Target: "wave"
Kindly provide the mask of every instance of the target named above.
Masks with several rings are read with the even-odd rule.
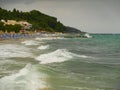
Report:
[[[28,40],[21,42],[22,44],[29,45],[38,45],[42,42],[40,42],[33,40]]]
[[[36,40],[49,40],[62,39],[66,39],[62,37],[42,37],[40,38],[36,38]]]
[[[20,45],[11,44],[8,44],[4,45],[0,45],[0,57],[8,58],[13,57],[29,57],[33,56],[31,52],[30,54],[30,49]]]
[[[65,49],[59,49],[55,51],[47,54],[43,54],[35,58],[36,60],[40,61],[41,64],[44,64],[58,62],[63,62],[67,60],[72,59],[74,57],[78,57],[87,58],[87,56],[83,55],[79,55],[72,53]]]
[[[42,45],[37,48],[41,50],[48,49],[49,49],[49,45]]]
[[[47,83],[45,81],[46,75],[42,74],[39,74],[34,68],[31,64],[29,64],[27,65],[17,73],[15,74],[9,75],[11,76],[6,76],[0,79],[0,88],[3,90],[39,90],[47,88]]]

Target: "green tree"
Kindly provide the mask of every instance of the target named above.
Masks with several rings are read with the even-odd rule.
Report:
[[[61,24],[63,23],[58,22],[55,28],[57,30],[55,31],[61,32],[65,32],[66,28],[66,27]]]
[[[13,31],[13,25],[5,25],[5,30],[6,28],[7,32],[9,32]]]
[[[22,27],[21,25],[17,24],[16,24],[13,26],[15,33],[21,32],[20,31]]]
[[[2,22],[0,22],[0,30],[5,31],[4,23]]]
[[[13,32],[18,33],[20,31],[21,27],[21,26],[17,24],[15,25],[5,25],[5,29],[9,32]]]
[[[42,28],[46,30],[48,30],[49,27],[49,31],[50,30],[58,32],[65,32],[66,28],[63,24],[57,21],[57,18],[44,14],[39,11],[35,10],[33,10],[29,12],[23,12],[15,9],[15,7],[12,11],[8,11],[4,9],[0,8],[0,20],[2,19],[7,20],[11,20],[22,21],[26,21],[32,24],[33,24],[33,28],[31,29],[38,29],[38,30]],[[12,30],[12,26],[9,26],[5,27],[10,31]],[[6,27],[8,27],[10,27],[10,30],[9,28]]]

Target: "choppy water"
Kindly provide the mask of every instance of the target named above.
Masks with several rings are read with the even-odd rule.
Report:
[[[103,35],[97,34],[99,35],[93,35],[93,38],[66,38],[68,39],[62,38],[52,39],[42,38],[38,38],[30,40],[23,41],[17,40],[18,41],[15,40],[0,42],[0,90],[120,90],[120,35]]]

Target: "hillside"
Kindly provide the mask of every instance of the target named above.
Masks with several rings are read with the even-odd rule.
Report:
[[[2,19],[7,21],[8,20],[24,21],[26,21],[32,24],[32,28],[30,29],[35,30],[45,30],[51,32],[66,32],[66,28],[61,22],[57,21],[57,18],[44,14],[39,11],[35,10],[33,10],[29,12],[24,12],[14,9],[12,11],[8,11],[4,9],[0,8],[0,20],[2,20]]]
[[[56,17],[54,17],[41,13],[40,11],[34,10],[33,10],[29,12],[24,12],[14,9],[11,11],[10,11],[0,8],[0,20],[5,20],[7,22],[9,20],[15,20],[17,22],[25,21],[31,24],[32,24],[32,28],[29,29],[33,31],[35,30],[44,31],[42,30],[49,32],[56,32],[71,33],[83,33],[83,32],[75,28],[67,26],[64,26],[59,20],[58,22]],[[0,30],[1,30],[5,31],[6,29],[10,29],[10,30],[7,30],[10,32],[12,30],[13,31],[15,31],[11,29],[13,29],[15,29],[16,30],[15,28],[17,27],[17,33],[18,32],[20,28],[19,24],[18,26],[17,24],[14,28],[11,24],[11,27],[10,25],[2,26],[5,24],[0,21]]]
[[[66,26],[66,32],[69,33],[86,33],[82,31],[73,27]]]

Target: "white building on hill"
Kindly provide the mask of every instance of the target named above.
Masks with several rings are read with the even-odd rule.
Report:
[[[10,20],[4,21],[6,20],[2,20],[0,21],[4,23],[4,25],[13,25],[17,24],[21,25],[23,29],[28,29],[32,28],[32,24],[31,24],[26,21],[22,21]]]

